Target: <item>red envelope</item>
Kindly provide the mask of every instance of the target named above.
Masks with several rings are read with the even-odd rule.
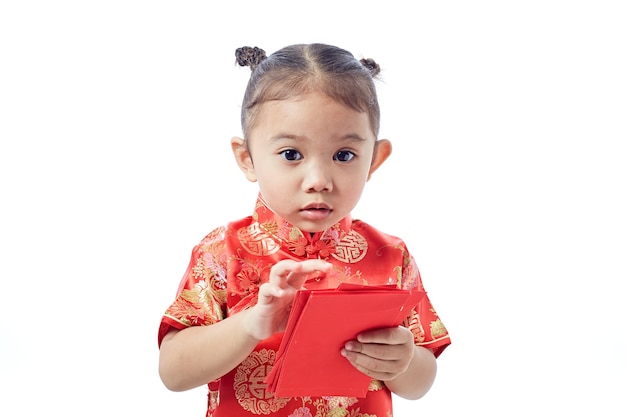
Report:
[[[342,284],[337,289],[321,290],[300,290],[296,295],[281,344],[277,353],[274,366],[266,378],[267,390],[279,397],[308,396],[338,396],[365,397],[372,378],[355,369],[347,359],[342,356],[340,351],[348,340],[353,340],[361,332],[372,329],[399,326],[412,310],[419,302],[426,292],[414,290],[402,290],[392,286],[366,286]]]

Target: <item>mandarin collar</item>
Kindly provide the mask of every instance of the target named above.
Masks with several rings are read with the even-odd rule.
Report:
[[[327,251],[334,251],[334,247],[339,241],[341,237],[350,232],[352,225],[352,218],[349,214],[343,218],[337,223],[325,230],[320,232],[310,233],[301,230],[281,217],[273,211],[264,200],[262,195],[259,193],[257,199],[253,216],[253,220],[258,224],[267,226],[271,225],[274,227],[263,227],[264,231],[272,236],[272,238],[284,245],[288,246],[290,251],[297,255],[309,257],[320,257],[324,258],[328,256]]]

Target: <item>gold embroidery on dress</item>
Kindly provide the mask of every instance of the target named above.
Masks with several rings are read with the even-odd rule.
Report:
[[[358,399],[352,397],[330,396],[324,396],[314,402],[316,409],[315,417],[337,417],[360,416],[360,414],[354,414],[355,410],[349,413],[348,408],[358,402]]]
[[[414,336],[415,343],[423,343],[425,339],[425,332],[423,327],[421,323],[420,316],[414,311],[412,311],[410,317],[404,323],[408,322],[406,327],[411,330]]]
[[[433,338],[438,338],[447,334],[447,330],[440,319],[436,319],[438,320],[431,322],[430,326],[431,328],[431,334]]]
[[[261,415],[267,415],[276,412],[284,407],[290,400],[290,398],[275,397],[273,393],[267,392],[264,380],[270,371],[274,362],[276,351],[268,349],[260,349],[262,350],[252,352],[237,368],[234,378],[234,394],[242,408],[254,414]]]
[[[384,384],[382,381],[374,379],[372,379],[368,388],[368,391],[378,391],[384,388],[385,385]]]
[[[355,263],[363,259],[367,252],[368,246],[366,239],[361,235],[352,229],[350,232],[342,237],[337,244],[335,251],[332,255],[337,260],[347,263]]]
[[[256,222],[247,227],[240,228],[237,232],[238,239],[244,249],[251,254],[257,256],[266,256],[274,253],[278,251],[280,247],[278,243],[272,237],[272,224],[267,224],[261,225]],[[276,230],[276,225],[273,223],[273,229]]]
[[[301,230],[296,227],[292,227],[289,229],[288,236],[288,240],[293,241],[294,241],[301,237],[305,237],[304,236]]]

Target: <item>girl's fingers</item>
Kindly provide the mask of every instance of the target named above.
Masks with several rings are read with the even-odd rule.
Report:
[[[288,290],[290,292],[300,289],[311,273],[320,273],[324,274],[329,272],[332,266],[331,264],[322,260],[316,259],[303,261],[285,260],[280,261],[273,266],[270,273],[269,281],[261,285],[259,289],[258,298],[261,304],[271,303],[273,298],[282,298]]]
[[[275,286],[279,289],[284,289],[289,286],[298,289],[302,286],[309,274],[316,272],[321,272],[325,273],[330,270],[331,264],[325,261],[318,259],[302,261],[284,260],[277,263],[273,266],[270,274],[269,281],[271,285]],[[276,296],[283,293],[276,290]]]
[[[305,281],[309,278],[311,274],[324,274],[329,272],[332,266],[331,264],[322,260],[317,259],[313,260],[307,260],[299,263],[300,271],[293,271],[287,278],[287,283],[291,288],[299,289],[303,286]]]
[[[277,293],[283,291],[273,286],[268,283],[264,283],[259,287],[258,298],[258,304],[264,304],[269,303],[275,297],[279,297],[282,295]]]
[[[413,344],[413,334],[406,327],[398,326],[394,327],[376,329],[361,333],[357,336],[357,340],[362,343],[374,343],[394,345],[405,344]]]

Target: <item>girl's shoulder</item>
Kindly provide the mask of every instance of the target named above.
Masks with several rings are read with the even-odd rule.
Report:
[[[395,245],[406,246],[403,239],[395,235],[387,233],[378,228],[373,226],[365,221],[358,219],[353,219],[352,224],[352,229],[361,235],[369,242],[373,243],[378,242],[382,244],[391,244]]]
[[[252,222],[252,216],[249,216],[242,219],[237,220],[226,223],[215,228],[203,237],[197,245],[200,248],[214,245],[224,241],[232,234],[237,232],[240,228],[246,226]]]

